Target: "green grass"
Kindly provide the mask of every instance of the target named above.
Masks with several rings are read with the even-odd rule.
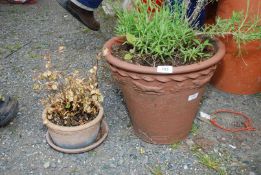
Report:
[[[21,44],[17,43],[13,44],[9,44],[4,46],[4,48],[10,50],[8,51],[13,52],[21,48],[23,46]]]
[[[220,158],[216,155],[212,154],[208,154],[203,151],[202,150],[200,147],[196,146],[192,148],[193,155],[194,154],[196,156],[200,164],[204,165],[206,167],[215,171],[220,175],[226,175],[228,174],[226,170],[222,167],[222,163]]]
[[[0,47],[0,55],[1,55],[5,53],[5,49],[4,49]]]
[[[70,174],[74,174],[79,173],[79,169],[77,167],[73,167],[69,170],[70,172]]]
[[[36,43],[32,44],[32,49],[34,50],[47,49],[48,48],[48,44],[44,43]]]
[[[261,99],[261,93],[257,93],[257,94],[252,95],[257,98]]]
[[[1,93],[0,96],[0,101],[4,101],[4,97]]]
[[[157,165],[154,167],[153,168],[149,167],[151,175],[165,175],[163,173],[160,165]]]
[[[92,31],[90,29],[86,27],[87,28],[85,28],[81,31],[84,33],[88,33]]]
[[[171,149],[176,150],[181,144],[181,142],[176,142],[178,143],[174,143],[170,145]]]
[[[33,52],[29,52],[28,55],[29,57],[33,59],[37,59],[41,58],[41,55],[37,54]]]
[[[193,123],[191,131],[190,131],[193,136],[194,136],[198,133],[199,129],[199,126],[197,124]]]
[[[97,156],[97,152],[93,150],[93,151],[90,152],[90,155],[94,157]]]

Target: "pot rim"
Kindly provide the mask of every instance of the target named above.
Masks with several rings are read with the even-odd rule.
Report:
[[[162,74],[180,74],[197,71],[200,70],[207,68],[215,64],[221,60],[225,54],[225,45],[219,39],[215,38],[214,37],[215,46],[217,50],[217,52],[210,58],[201,62],[183,66],[174,67],[172,66],[173,69],[172,73],[163,73],[157,72],[157,67],[142,66],[126,62],[112,55],[112,46],[114,45],[118,45],[126,41],[126,37],[124,36],[117,36],[112,38],[106,42],[103,48],[103,54],[108,62],[114,66],[118,67],[120,69],[126,70],[132,72],[140,73],[153,74],[161,75]]]
[[[78,131],[83,130],[87,128],[91,127],[101,121],[103,117],[104,111],[103,107],[100,105],[98,105],[99,111],[98,115],[92,120],[91,121],[87,123],[82,125],[69,127],[70,126],[60,126],[53,123],[47,119],[47,117],[46,112],[47,114],[47,109],[45,108],[42,114],[43,123],[49,128],[54,130],[65,131],[65,132]]]

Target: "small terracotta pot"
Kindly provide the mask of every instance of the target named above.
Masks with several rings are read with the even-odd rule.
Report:
[[[98,135],[100,129],[101,123],[103,116],[103,109],[100,105],[99,110],[99,112],[96,118],[89,122],[83,125],[70,127],[61,126],[54,124],[47,119],[46,110],[47,109],[44,110],[42,115],[43,121],[43,123],[47,126],[48,130],[48,132],[55,145],[56,145],[62,148],[71,149],[76,149],[85,147],[95,142],[96,139]]]
[[[155,144],[171,144],[179,141],[185,138],[190,131],[199,106],[200,100],[204,92],[204,87],[210,80],[216,68],[216,64],[221,60],[225,52],[224,45],[218,40],[216,40],[216,45],[217,53],[211,58],[202,62],[190,65],[174,67],[172,73],[161,73],[157,72],[157,67],[150,67],[137,65],[128,63],[112,55],[112,51],[111,50],[113,45],[119,45],[126,41],[124,37],[115,37],[107,41],[104,47],[103,54],[109,64],[114,78],[116,79],[120,86],[124,96],[133,126],[135,133],[144,141]]]
[[[226,38],[221,40],[225,43],[227,52],[226,53],[223,60],[219,64],[211,82],[211,84],[222,91],[237,94],[253,94],[261,92],[261,41],[256,41],[250,42],[242,45],[241,50],[243,55],[237,57],[238,51],[237,45],[231,37],[227,36]],[[242,11],[246,12],[247,6],[247,0],[220,0],[218,6],[217,15],[224,19],[231,17],[233,11]],[[261,0],[250,0],[249,14],[249,19],[253,18],[253,16],[257,15],[261,16]]]

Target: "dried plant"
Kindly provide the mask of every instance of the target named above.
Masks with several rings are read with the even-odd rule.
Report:
[[[100,103],[104,100],[98,88],[97,77],[97,66],[95,66],[91,69],[90,69],[88,78],[83,78],[80,76],[78,71],[75,71],[71,74],[65,76],[60,72],[51,70],[51,60],[49,54],[44,58],[47,59],[46,71],[40,74],[37,79],[38,83],[33,86],[37,87],[42,90],[46,90],[48,93],[47,97],[42,101],[47,111],[47,117],[52,123],[63,126],[76,126],[84,124],[94,119],[98,115]]]

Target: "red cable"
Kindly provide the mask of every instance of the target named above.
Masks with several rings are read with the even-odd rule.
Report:
[[[222,109],[218,110],[214,112],[210,115],[215,117],[213,118],[211,118],[210,121],[215,127],[216,125],[216,127],[228,132],[232,132],[247,131],[255,131],[256,129],[252,127],[252,119],[245,114],[240,112],[233,111],[228,109]],[[216,120],[217,116],[215,116],[214,115],[218,113],[222,113],[222,112],[235,114],[243,117],[246,119],[244,123],[244,126],[246,127],[238,128],[226,128],[222,126],[219,125]]]

